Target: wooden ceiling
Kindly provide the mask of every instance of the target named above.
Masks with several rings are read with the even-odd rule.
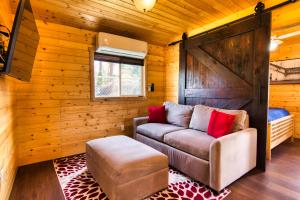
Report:
[[[31,0],[32,5],[36,18],[49,22],[57,23],[94,31],[104,31],[146,40],[147,41],[163,44],[169,43],[175,37],[183,33],[222,18],[249,7],[253,7],[257,2],[257,0],[227,0],[225,4],[223,0],[159,0],[155,6],[150,12],[142,13],[135,8],[131,0]],[[11,0],[12,6],[15,10],[18,0]]]
[[[131,0],[31,0],[32,5],[34,12],[36,18],[48,22],[57,23],[98,32],[103,31],[126,36],[158,44],[166,44],[170,42],[176,37],[180,36],[183,32],[187,32],[233,15],[238,12],[254,7],[258,0],[192,0],[158,0],[156,5],[150,12],[142,13],[135,8]],[[11,0],[11,6],[15,12],[18,0]],[[278,0],[265,0],[266,4],[272,1],[280,1]]]
[[[300,1],[298,0],[297,2],[281,8],[274,10],[272,14],[272,34],[275,36],[279,36],[300,30]]]
[[[277,37],[300,30],[300,13],[299,15],[300,7],[300,1],[297,1],[296,3],[286,6],[276,10],[272,13],[272,35]],[[271,52],[271,60],[275,61],[280,60],[299,58],[300,58],[300,34],[295,36],[284,39],[282,39],[283,42],[275,51]]]

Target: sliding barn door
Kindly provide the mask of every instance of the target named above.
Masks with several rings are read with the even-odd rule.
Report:
[[[250,126],[258,129],[258,150],[257,167],[264,170],[265,168],[265,158],[267,122],[268,90],[269,42],[270,42],[270,25],[271,13],[264,13],[210,32],[204,35],[200,35],[187,40],[182,43],[180,49],[179,103],[190,105],[202,104],[215,107],[229,109],[244,109],[250,114]]]

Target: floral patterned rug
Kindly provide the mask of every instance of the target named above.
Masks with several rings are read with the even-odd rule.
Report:
[[[66,200],[108,200],[105,194],[100,187],[91,174],[87,169],[86,162],[86,158],[85,154],[81,154],[77,155],[53,160],[54,167],[57,175]],[[221,200],[225,198],[230,192],[228,189],[224,189],[218,196],[214,195],[212,191],[202,184],[198,182],[192,180],[188,177],[177,171],[173,169],[169,169],[169,185],[168,189],[163,190],[146,199],[149,200],[174,200],[178,199],[183,200]]]

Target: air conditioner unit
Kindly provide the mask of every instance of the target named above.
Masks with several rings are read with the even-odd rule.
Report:
[[[147,54],[147,51],[148,47],[147,42],[142,41],[129,38],[121,36],[100,32],[97,37],[96,48],[96,52],[106,54],[122,56],[141,59],[144,59]]]

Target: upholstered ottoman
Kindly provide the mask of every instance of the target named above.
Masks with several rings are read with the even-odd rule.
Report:
[[[168,160],[167,156],[148,146],[126,136],[114,136],[110,137],[97,139],[87,142],[86,147],[87,163],[88,169],[92,174],[110,200],[140,200],[168,187]]]

